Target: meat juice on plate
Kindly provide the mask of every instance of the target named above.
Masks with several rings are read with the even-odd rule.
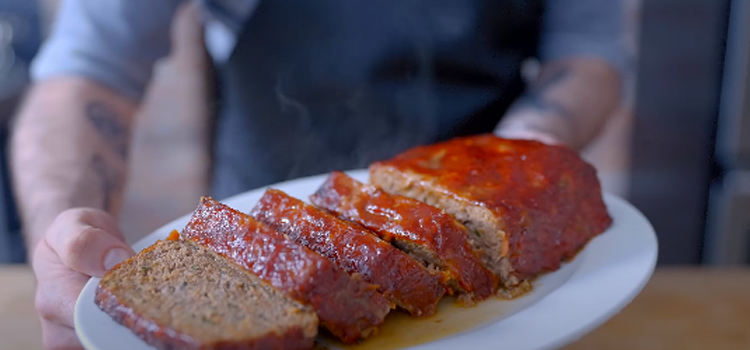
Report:
[[[377,335],[355,345],[344,345],[330,337],[323,337],[320,342],[331,348],[364,350],[369,349],[397,349],[427,343],[472,329],[504,316],[508,311],[508,301],[494,298],[482,302],[476,307],[466,308],[456,304],[453,298],[444,298],[439,305],[439,310],[437,314],[427,318],[414,318],[404,312],[398,311],[391,312],[381,326]]]
[[[537,302],[565,283],[579,267],[583,259],[576,259],[566,263],[556,272],[543,275],[532,281],[533,289],[528,293],[520,297],[510,300],[493,297],[478,303],[473,307],[464,307],[455,303],[455,297],[446,297],[441,300],[436,314],[427,318],[415,318],[400,310],[393,310],[386,318],[379,328],[379,333],[358,344],[350,345],[344,345],[328,335],[319,335],[318,341],[330,349],[365,350],[374,349],[399,349],[428,343],[465,332],[477,330],[511,316]]]

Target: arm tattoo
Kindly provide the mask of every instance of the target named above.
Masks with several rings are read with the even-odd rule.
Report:
[[[108,144],[110,148],[124,160],[127,158],[128,148],[128,141],[129,133],[127,127],[119,121],[119,116],[110,108],[103,103],[96,101],[89,103],[86,107],[86,116],[98,132]]]
[[[120,186],[121,180],[121,175],[109,165],[104,157],[99,154],[94,154],[91,159],[90,163],[96,175],[101,182],[101,188],[103,196],[103,203],[102,208],[106,211],[110,211],[112,208],[112,198],[114,194],[113,192]]]
[[[544,95],[550,88],[558,84],[569,76],[571,70],[567,69],[561,69],[548,78],[536,85],[531,87],[525,94],[520,97],[517,105],[520,107],[531,107],[540,110],[554,112],[567,119],[572,119],[572,114],[565,107],[557,103],[545,100]]]

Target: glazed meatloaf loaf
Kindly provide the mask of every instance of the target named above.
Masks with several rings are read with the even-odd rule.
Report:
[[[190,242],[175,240],[159,241],[136,256],[118,265],[104,275],[97,288],[95,303],[116,321],[127,327],[149,344],[160,349],[312,349],[318,326],[318,319],[312,309],[284,294],[256,276],[206,248]]]
[[[440,275],[441,281],[449,287],[461,303],[467,306],[472,305],[477,301],[486,299],[494,294],[497,282],[495,275],[485,267],[468,242],[466,228],[442,210],[413,199],[397,195],[390,195],[372,185],[366,185],[341,172],[333,172],[324,183],[310,199],[312,203],[335,214],[341,218],[354,222],[374,232],[382,239],[392,244]]]
[[[419,263],[391,245],[385,242],[363,228],[337,218],[278,190],[269,189],[251,212],[252,216],[331,260],[350,273],[360,273],[369,282],[378,286],[378,290],[397,305],[415,316],[428,316],[434,314],[437,308],[437,303],[445,293],[445,287]]]
[[[456,139],[441,143],[412,149],[390,160],[374,163],[370,168],[371,182],[388,192],[414,198],[447,211],[468,228],[470,238],[475,247],[483,251],[485,264],[500,276],[506,296],[513,296],[529,288],[526,281],[542,272],[558,269],[562,261],[572,258],[591,238],[605,230],[612,222],[603,203],[601,189],[594,168],[581,159],[576,152],[564,146],[551,146],[533,141],[501,139],[490,134]]]
[[[368,337],[375,332],[391,308],[391,303],[376,291],[376,287],[364,281],[361,276],[355,274],[351,276],[322,256],[291,240],[247,215],[205,196],[182,233],[183,238],[202,244],[227,257],[255,274],[278,289],[287,293],[292,297],[312,306],[320,319],[321,324],[345,343],[352,343]]]

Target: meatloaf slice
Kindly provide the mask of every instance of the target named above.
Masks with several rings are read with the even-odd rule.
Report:
[[[484,261],[488,267],[499,275],[508,295],[512,296],[528,287],[526,281],[542,272],[558,269],[561,262],[571,258],[593,237],[607,229],[612,221],[603,202],[601,188],[594,168],[581,159],[576,152],[564,146],[552,146],[533,141],[501,139],[492,135],[479,135],[411,149],[390,160],[375,163],[370,166],[370,181],[388,192],[414,198],[447,211],[469,228],[471,242],[484,252]]]
[[[430,274],[424,266],[362,227],[346,222],[286,194],[278,190],[269,189],[251,211],[251,215],[277,230],[286,234],[294,240],[323,255],[350,273],[359,273],[369,282],[378,286],[378,290],[397,305],[415,316],[428,316],[434,314],[437,308],[437,303],[446,291],[437,277]]]
[[[313,310],[279,291],[253,274],[206,248],[190,242],[176,240],[160,241],[106,273],[97,287],[95,303],[115,320],[128,328],[149,344],[160,349],[311,349],[317,332],[318,319]]]
[[[350,275],[320,255],[293,241],[247,215],[205,196],[182,233],[184,238],[204,245],[225,256],[254,273],[267,282],[298,300],[311,305],[320,319],[322,325],[345,343],[352,343],[367,337],[375,332],[391,308],[391,303],[376,291],[376,287],[366,282],[358,275]]]
[[[365,185],[341,172],[332,172],[324,183],[310,199],[312,203],[335,214],[341,218],[354,222],[374,232],[382,239],[392,244],[440,275],[441,281],[457,295],[460,302],[468,306],[493,295],[498,282],[494,274],[485,267],[468,242],[466,228],[442,210],[413,199],[397,195],[391,195],[371,185]]]

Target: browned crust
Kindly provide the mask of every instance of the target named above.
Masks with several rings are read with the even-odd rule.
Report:
[[[182,233],[182,237],[207,247],[252,272],[273,286],[299,301],[313,307],[323,325],[344,343],[353,343],[377,333],[377,328],[383,321],[391,307],[389,302],[358,274],[350,275],[327,259],[249,216],[205,196]]]
[[[324,256],[350,273],[360,273],[368,282],[378,285],[378,290],[399,306],[414,316],[429,316],[437,312],[437,304],[444,294],[446,290],[437,277],[433,275],[422,265],[407,255],[360,226],[339,219],[279,190],[269,189],[250,213],[255,218]]]
[[[370,168],[370,176],[371,182],[388,193],[414,199],[435,207],[440,208],[448,212],[460,222],[466,220],[465,215],[461,219],[449,208],[454,207],[469,207],[472,205],[464,203],[460,197],[442,193],[438,191],[432,191],[432,186],[429,180],[425,180],[422,176],[408,170],[402,171],[392,166],[375,162]],[[496,274],[500,280],[496,294],[501,297],[506,297],[510,295],[518,295],[523,294],[514,291],[514,287],[521,282],[513,273],[512,266],[507,256],[508,242],[504,231],[495,227],[498,238],[496,244],[488,244],[481,239],[469,235],[469,240],[482,257],[484,266]],[[500,227],[496,222],[496,217],[488,217],[494,226]],[[486,211],[481,206],[477,206],[478,210]]]
[[[147,343],[159,349],[200,349],[201,345],[190,336],[177,332],[170,328],[158,324],[151,320],[142,317],[136,314],[133,309],[121,303],[115,295],[101,285],[98,285],[96,291],[95,304],[111,317],[115,321],[131,330],[136,335]]]
[[[466,228],[444,211],[411,198],[389,194],[371,185],[365,185],[341,172],[334,171],[310,199],[312,203],[337,215],[342,219],[351,221],[373,231],[382,239],[390,243],[431,267],[430,271],[434,271],[442,277],[441,281],[455,293],[459,294],[458,301],[467,306],[474,305],[475,301],[485,300],[495,293],[498,281],[494,274],[483,265],[468,243]]]
[[[520,283],[545,272],[557,270],[562,262],[572,258],[593,237],[605,231],[612,221],[603,202],[601,188],[594,168],[579,157],[575,151],[562,146],[551,146],[532,141],[502,139],[491,135],[478,135],[411,149],[389,160],[372,164],[370,168],[371,181],[389,192],[414,198],[448,211],[478,235],[472,240],[484,246],[491,255],[484,262],[499,275],[510,296],[526,290]]]
[[[240,349],[311,349],[314,342],[314,337],[305,337],[302,327],[294,327],[286,331],[284,335],[270,334],[259,338],[238,342],[219,342],[211,344],[201,344],[188,335],[176,331],[166,326],[158,324],[151,320],[140,316],[130,307],[120,302],[118,298],[106,288],[98,284],[96,291],[95,301],[96,305],[116,321],[129,329],[141,339],[150,345],[162,350],[181,349],[221,350]]]

